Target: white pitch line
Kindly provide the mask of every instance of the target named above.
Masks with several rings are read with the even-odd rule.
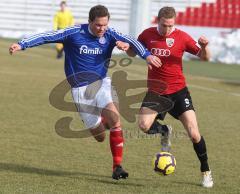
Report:
[[[190,87],[199,89],[211,92],[220,93],[229,94],[235,96],[240,97],[240,93],[229,92],[222,90],[210,88],[197,85],[191,85],[193,84],[187,86],[189,86]]]
[[[201,76],[197,76],[187,75],[187,77],[186,75],[187,79],[197,80],[201,79],[200,80],[210,81],[215,82],[221,82],[223,81],[229,83],[227,82],[232,83],[240,84],[239,80],[232,80],[230,81],[222,79],[216,78],[207,77]]]

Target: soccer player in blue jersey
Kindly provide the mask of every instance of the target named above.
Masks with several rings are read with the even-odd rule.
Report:
[[[101,5],[96,6],[92,7],[89,13],[89,22],[90,23],[71,27],[62,30],[47,32],[31,36],[11,45],[9,49],[10,55],[17,51],[36,46],[49,43],[61,43],[64,45],[65,59],[65,73],[68,81],[71,86],[73,99],[77,107],[81,117],[85,125],[90,131],[98,142],[104,141],[105,137],[105,126],[102,121],[103,117],[110,130],[110,144],[113,160],[113,168],[112,179],[128,178],[128,174],[121,166],[123,150],[123,138],[121,126],[118,109],[114,102],[116,95],[112,95],[111,79],[107,76],[107,72],[113,48],[117,45],[117,48],[125,51],[131,46],[140,57],[146,60],[149,66],[161,67],[161,62],[158,58],[151,55],[150,53],[141,43],[126,35],[121,34],[108,26],[110,16],[107,8]]]

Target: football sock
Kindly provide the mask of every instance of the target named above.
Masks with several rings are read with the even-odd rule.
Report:
[[[148,131],[147,130],[147,134],[154,134],[161,133],[162,135],[163,132],[167,132],[168,130],[167,126],[165,125],[160,124],[157,120],[155,120]]]
[[[200,160],[201,165],[200,170],[201,168],[201,172],[209,171],[208,159],[206,146],[204,138],[201,135],[201,138],[199,142],[197,143],[193,143],[193,146],[195,151],[197,155],[199,160]]]
[[[113,160],[113,171],[115,167],[121,164],[122,160],[123,148],[123,143],[124,141],[122,132],[121,127],[110,128],[110,144]]]

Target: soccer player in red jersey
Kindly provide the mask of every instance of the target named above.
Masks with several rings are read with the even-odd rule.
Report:
[[[144,132],[149,134],[162,133],[161,143],[162,145],[162,151],[170,151],[170,142],[169,138],[172,130],[170,126],[166,125],[162,125],[156,120],[158,119],[163,120],[166,114],[166,112],[160,114],[157,106],[153,106],[153,103],[161,102],[162,97],[166,97],[174,102],[173,107],[167,112],[172,116],[176,119],[180,120],[192,141],[194,149],[199,159],[201,164],[200,168],[203,175],[202,187],[213,187],[213,181],[208,163],[207,151],[204,139],[199,132],[196,116],[192,102],[192,100],[186,84],[185,78],[183,74],[182,59],[184,52],[187,52],[197,56],[203,60],[209,60],[208,40],[203,36],[199,38],[197,43],[189,34],[174,27],[175,23],[176,13],[174,7],[164,7],[159,10],[158,17],[158,26],[149,28],[145,30],[139,35],[138,40],[154,55],[161,59],[162,65],[160,68],[153,67],[148,69],[148,91],[144,99],[140,110],[139,119],[139,126]],[[134,56],[134,52],[129,48],[127,52],[129,56]],[[164,88],[161,86],[167,86]]]

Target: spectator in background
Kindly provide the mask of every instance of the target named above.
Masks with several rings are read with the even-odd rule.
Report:
[[[62,1],[60,4],[60,10],[58,11],[57,12],[54,17],[54,30],[58,30],[63,29],[70,26],[74,25],[74,20],[73,16],[71,12],[67,7],[67,5],[66,1]],[[62,57],[63,55],[63,44],[59,43],[57,43],[56,46],[57,53],[57,57],[58,59]]]

